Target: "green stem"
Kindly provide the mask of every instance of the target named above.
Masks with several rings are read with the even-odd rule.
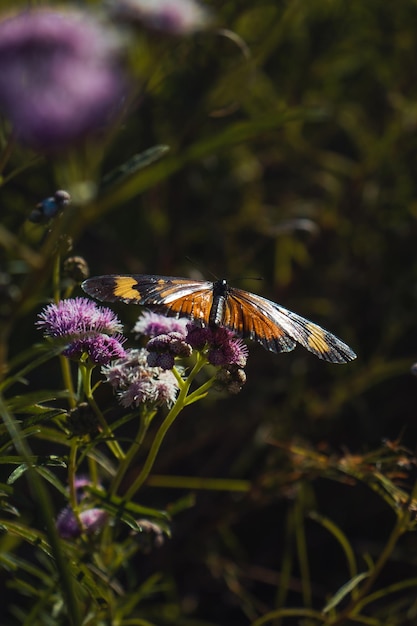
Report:
[[[74,388],[69,360],[65,356],[59,355],[61,370],[64,386],[69,392],[68,402],[71,409],[76,408],[77,404],[76,394]]]
[[[345,622],[356,615],[360,609],[366,596],[372,587],[392,553],[398,541],[407,528],[407,524],[409,519],[409,511],[403,509],[393,529],[389,538],[373,568],[369,576],[353,601],[334,619],[328,622],[328,626],[337,626]]]
[[[137,453],[142,445],[150,424],[157,412],[156,408],[150,412],[145,412],[141,417],[138,433],[126,454],[124,459],[120,465],[116,475],[115,476],[110,487],[109,492],[112,496],[116,493],[125,474]]]
[[[77,447],[77,443],[74,438],[71,443],[69,454],[68,465],[68,475],[69,495],[69,499],[70,505],[73,511],[77,510],[77,501],[75,484],[76,476],[76,469]]]
[[[197,360],[187,379],[182,382],[182,387],[175,403],[167,415],[156,434],[144,465],[141,471],[124,496],[126,500],[132,499],[136,492],[141,487],[148,477],[151,471],[165,436],[178,415],[187,403],[187,397],[191,384],[198,373],[207,362],[204,356],[198,353]]]
[[[216,375],[209,379],[203,384],[187,396],[186,402],[185,403],[187,406],[206,396],[213,383],[216,379]]]
[[[312,603],[312,592],[311,588],[307,542],[306,543],[304,516],[304,490],[302,485],[296,498],[294,510],[295,535],[301,578],[303,604],[310,608]]]
[[[61,355],[59,357],[61,370],[64,384],[64,387],[68,390],[69,394],[68,402],[71,409],[76,407],[77,402],[71,373],[70,364],[67,358]],[[58,304],[61,298],[60,289],[60,273],[61,257],[59,253],[57,253],[54,259],[52,277],[53,295],[53,299],[56,304]]]
[[[94,368],[84,363],[80,363],[80,369],[82,378],[84,393],[89,405],[97,418],[102,432],[105,436],[107,445],[114,455],[119,460],[123,460],[125,456],[118,442],[115,438],[93,396],[91,384],[91,378],[93,369]]]

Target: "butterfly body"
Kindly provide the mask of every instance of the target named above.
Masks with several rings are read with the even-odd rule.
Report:
[[[85,292],[102,301],[120,301],[139,304],[169,316],[180,317],[187,317],[205,326],[224,326],[240,337],[255,340],[268,350],[277,353],[293,350],[298,343],[320,358],[333,363],[344,363],[352,360],[357,356],[350,348],[334,335],[310,321],[259,295],[232,287],[223,278],[214,282],[206,281],[193,281],[189,279],[154,275],[106,275],[85,280],[82,286]]]
[[[224,279],[214,281],[212,290],[213,292],[213,299],[209,315],[209,326],[218,326],[222,325],[225,313],[225,309],[227,301],[229,290],[228,282]]]

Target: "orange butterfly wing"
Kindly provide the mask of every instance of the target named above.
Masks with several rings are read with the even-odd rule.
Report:
[[[296,343],[298,343],[321,359],[334,363],[345,363],[356,358],[356,355],[351,348],[337,337],[320,326],[265,298],[241,289],[231,289],[227,301],[224,325],[235,330],[242,337],[248,337],[256,341],[272,352],[285,352],[293,349]]]
[[[254,340],[260,343],[268,350],[277,353],[289,351],[295,349],[296,343],[285,331],[272,321],[270,316],[258,303],[253,301],[251,293],[232,288],[228,295],[224,312],[223,325],[236,333],[240,337]]]
[[[178,317],[183,316],[200,321],[204,324],[208,324],[209,315],[213,298],[211,282],[203,281],[191,281],[187,279],[173,277],[150,275],[105,275],[88,279],[82,283],[83,290],[91,296],[101,301],[133,303],[151,307],[170,316]]]

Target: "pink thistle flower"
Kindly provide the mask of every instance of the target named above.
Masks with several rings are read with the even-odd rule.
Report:
[[[121,323],[115,314],[109,308],[105,307],[97,306],[95,302],[86,298],[76,298],[72,299],[61,300],[58,304],[51,304],[44,308],[39,315],[39,319],[36,324],[39,329],[43,330],[44,336],[56,339],[60,338],[64,339],[81,338],[94,334],[107,334],[112,335],[120,333],[123,328]]]
[[[94,301],[84,298],[61,300],[58,304],[50,304],[38,315],[37,327],[42,330],[46,338],[62,342],[67,345],[62,354],[69,358],[78,360],[86,353],[91,363],[95,365],[108,365],[113,359],[121,358],[126,355],[123,345],[125,339],[120,333],[122,326],[118,318],[109,308],[97,306]]]
[[[236,365],[243,367],[247,364],[248,348],[241,339],[234,337],[233,333],[227,329],[222,327],[217,327],[209,330],[211,330],[211,337],[209,338],[208,345],[209,346],[207,354],[208,361],[213,365],[219,366]]]
[[[124,358],[117,360],[102,368],[102,372],[117,393],[120,404],[126,408],[131,407],[137,407],[143,404],[149,404],[159,406],[163,405],[172,406],[178,393],[178,383],[173,373],[160,367],[151,367],[148,363],[148,352],[144,349],[129,350]]]
[[[62,354],[67,357],[72,359],[79,360],[83,354],[87,354],[91,362],[95,365],[107,365],[113,360],[124,357],[126,353],[122,345],[125,340],[123,336],[110,336],[102,334],[77,339],[69,344]]]
[[[218,366],[237,365],[243,368],[246,364],[248,353],[248,348],[240,338],[236,338],[231,331],[223,327],[200,327],[197,325],[189,324],[187,328],[188,330],[186,341],[194,348],[201,351],[205,349],[207,354],[208,361],[213,365]]]

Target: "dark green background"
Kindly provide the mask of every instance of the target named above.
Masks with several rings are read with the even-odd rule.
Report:
[[[93,275],[107,273],[147,273],[200,277],[225,277],[238,286],[259,293],[321,324],[345,340],[359,354],[355,362],[342,366],[323,363],[301,348],[278,357],[251,343],[246,385],[238,397],[214,396],[185,410],[164,443],[156,473],[253,479],[256,487],[250,496],[197,492],[195,506],[174,518],[172,540],[163,548],[133,564],[128,579],[133,586],[156,570],[172,573],[172,603],[182,615],[202,619],[201,624],[240,625],[273,608],[280,579],[281,559],[289,545],[285,530],[297,491],[304,489],[304,501],[338,523],[359,555],[369,553],[375,559],[387,540],[394,517],[385,502],[366,485],[334,482],[317,470],[315,481],[296,482],[298,468],[273,442],[297,441],[335,455],[362,455],[399,436],[413,452],[417,438],[416,415],[417,380],[409,373],[417,353],[417,226],[417,3],[409,1],[393,3],[380,0],[319,0],[210,2],[218,20],[211,30],[182,40],[137,33],[132,59],[137,76],[142,76],[134,106],[103,157],[102,175],[153,144],[169,145],[168,156],[106,193],[92,220],[90,208],[77,208],[75,252],[85,257]],[[38,230],[24,221],[34,204],[56,190],[55,165],[47,158],[10,182],[3,192],[4,225],[35,248],[41,243]],[[313,605],[318,607],[348,579],[342,554],[328,533],[308,521],[307,540],[313,586]],[[417,555],[416,536],[408,534],[382,579],[387,584],[413,574]],[[34,338],[33,323],[40,299],[50,297],[49,285],[39,283],[38,304],[20,320],[12,336],[11,353],[16,353]],[[182,495],[173,490],[147,489],[143,496],[145,505],[164,507]],[[303,606],[297,570],[295,566],[288,605]],[[139,310],[121,305],[115,308],[128,326],[133,324]],[[9,253],[8,269],[20,284],[22,267]],[[407,624],[402,606],[392,610],[394,624]]]

